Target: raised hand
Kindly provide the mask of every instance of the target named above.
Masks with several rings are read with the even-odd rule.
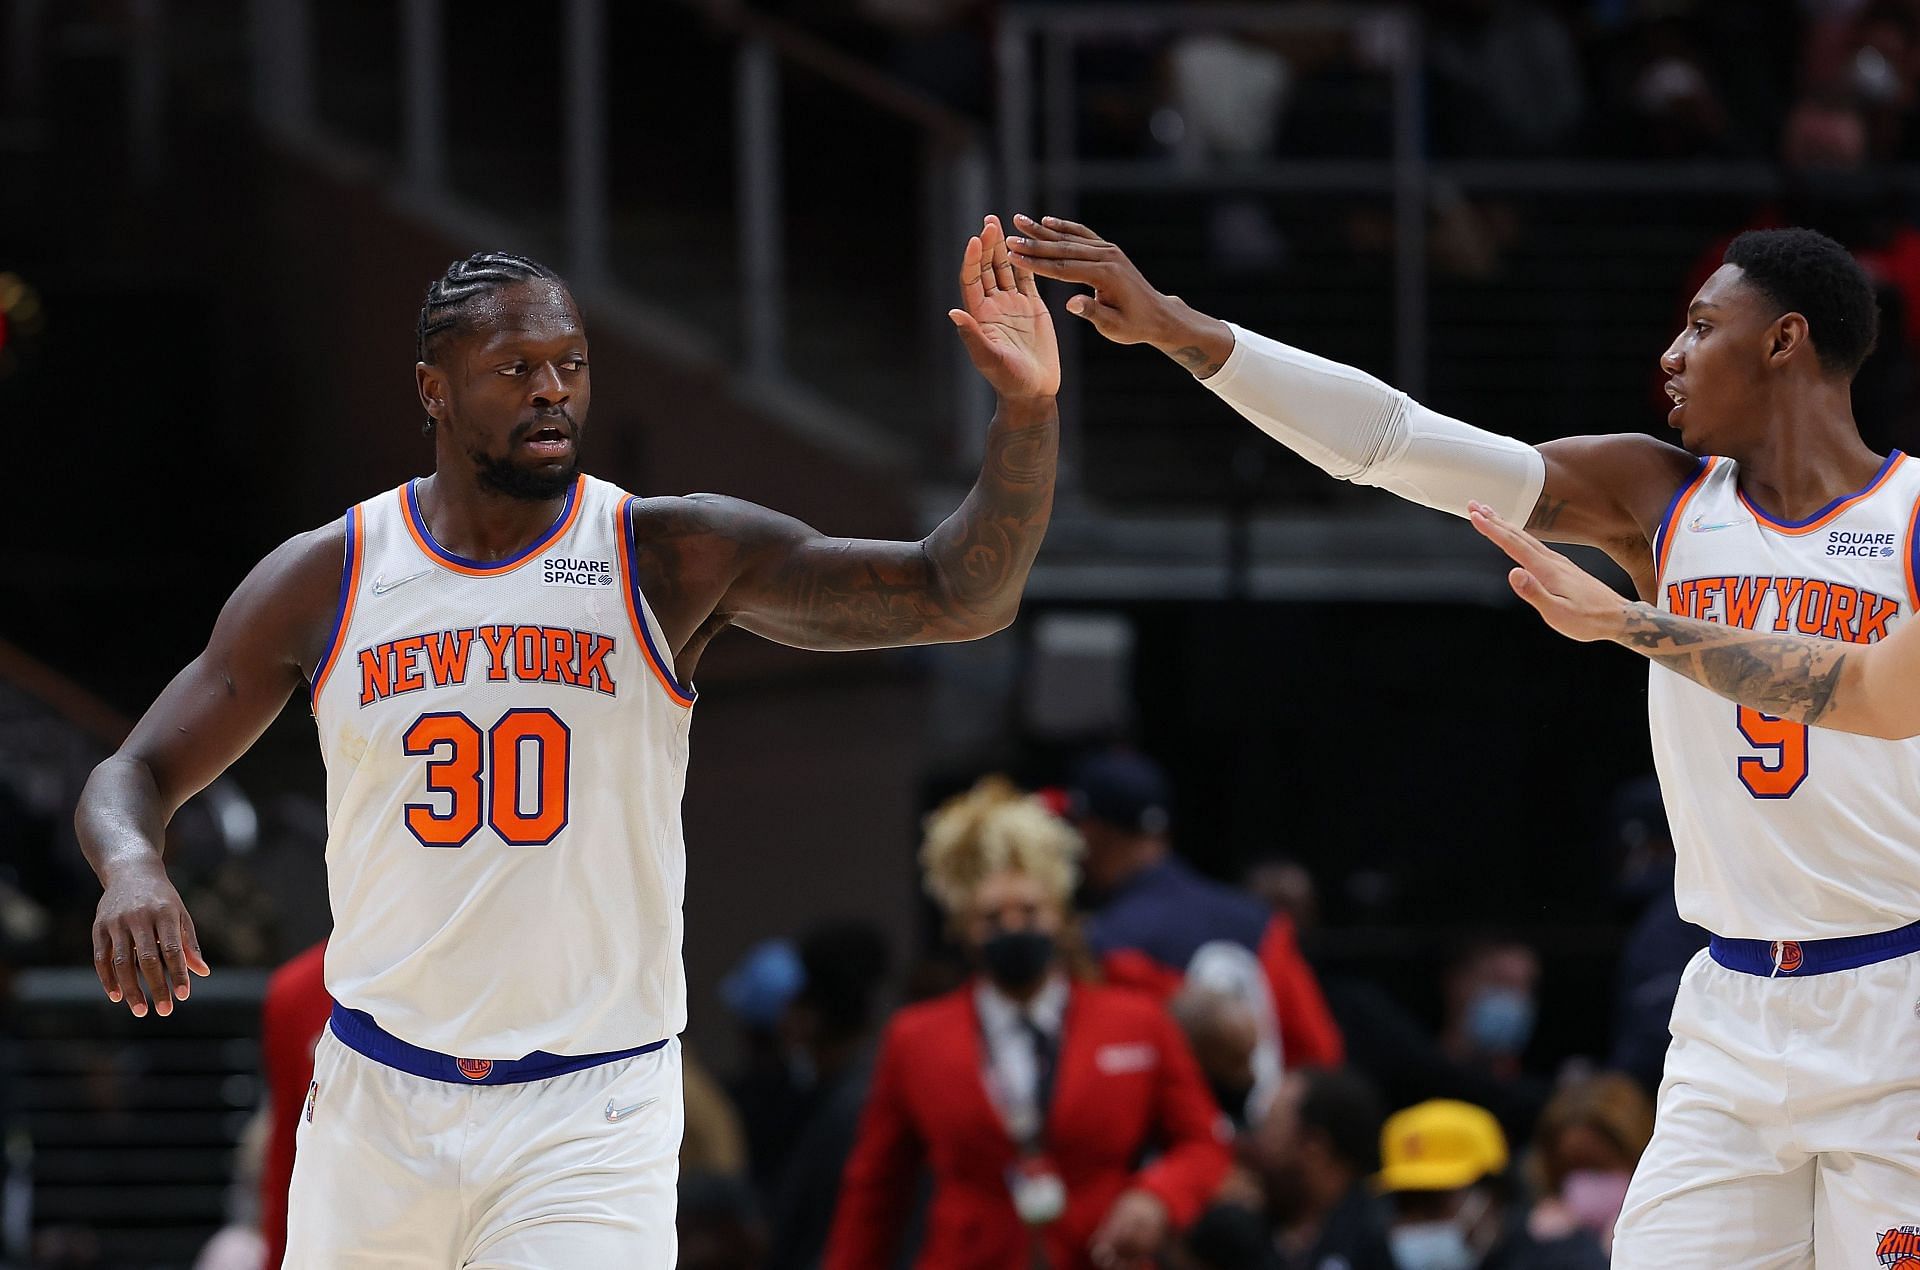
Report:
[[[1515,593],[1538,611],[1555,631],[1581,642],[1615,639],[1622,634],[1630,602],[1522,529],[1512,524],[1483,503],[1469,503],[1469,518],[1476,529],[1505,552],[1519,565],[1508,574]]]
[[[1006,237],[997,216],[986,216],[981,233],[969,239],[960,275],[962,307],[948,311],[974,365],[1002,398],[1054,397],[1060,385],[1060,363],[1056,335],[1046,306],[1029,271],[1016,266],[1008,254]]]
[[[92,933],[93,967],[110,1001],[125,1003],[136,1018],[148,1014],[147,995],[152,997],[154,1012],[163,1017],[171,1014],[175,999],[186,1000],[190,994],[189,972],[203,976],[211,972],[200,951],[192,919],[162,867],[126,867],[107,885],[100,901]]]

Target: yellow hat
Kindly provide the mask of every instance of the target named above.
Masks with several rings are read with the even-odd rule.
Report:
[[[1506,1140],[1494,1116],[1478,1106],[1454,1100],[1431,1100],[1395,1113],[1382,1128],[1381,1153],[1383,1167],[1373,1180],[1380,1192],[1457,1190],[1503,1170],[1509,1161]]]

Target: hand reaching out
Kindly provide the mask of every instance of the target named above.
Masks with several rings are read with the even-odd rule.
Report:
[[[1039,221],[1018,213],[1014,220],[1024,236],[1010,241],[1014,262],[1040,276],[1093,287],[1092,295],[1077,295],[1067,302],[1067,311],[1091,322],[1106,338],[1121,344],[1157,342],[1167,321],[1167,308],[1174,299],[1155,290],[1120,248],[1083,225],[1051,216]]]
[[[1515,593],[1536,609],[1553,629],[1570,638],[1584,642],[1613,639],[1622,633],[1629,602],[1558,552],[1550,548],[1485,505],[1477,502],[1469,503],[1469,517],[1475,528],[1509,555],[1518,566],[1508,576]]]
[[[1011,261],[1004,232],[997,217],[987,216],[980,234],[969,239],[960,275],[962,307],[948,311],[975,366],[1002,398],[1049,397],[1058,393],[1061,375],[1057,340],[1048,309],[1039,296],[1032,274]]]

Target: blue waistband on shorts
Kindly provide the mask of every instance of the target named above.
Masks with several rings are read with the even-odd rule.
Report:
[[[668,1043],[665,1039],[629,1049],[585,1055],[563,1055],[537,1051],[515,1060],[464,1059],[415,1046],[385,1031],[366,1013],[334,1004],[331,1015],[330,1029],[343,1044],[370,1059],[415,1076],[455,1084],[490,1085],[520,1083],[546,1079],[659,1050]]]
[[[1892,959],[1920,951],[1920,921],[1901,928],[1867,935],[1803,941],[1724,938],[1715,934],[1710,940],[1710,956],[1721,965],[1733,971],[1766,977],[1801,977],[1851,969]]]

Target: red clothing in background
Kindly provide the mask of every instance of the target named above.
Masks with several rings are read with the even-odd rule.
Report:
[[[886,1031],[853,1152],[847,1164],[823,1270],[882,1270],[893,1265],[922,1163],[934,1179],[924,1243],[914,1264],[921,1270],[1004,1270],[1029,1264],[1028,1236],[1010,1199],[1006,1173],[1019,1154],[983,1081],[985,1055],[971,986],[899,1012]],[[1046,1250],[1052,1270],[1091,1270],[1089,1242],[1118,1196],[1130,1187],[1146,1188],[1165,1203],[1176,1231],[1197,1217],[1230,1167],[1220,1135],[1222,1119],[1187,1044],[1169,1015],[1151,999],[1125,989],[1075,983],[1064,1018],[1055,1095],[1047,1123],[1047,1149],[1068,1192],[1065,1214],[1045,1231]],[[1134,1165],[1149,1146],[1161,1151],[1144,1169]]]
[[[267,1247],[266,1267],[279,1268],[285,1256],[288,1192],[294,1164],[296,1134],[312,1078],[315,1047],[331,1013],[332,1002],[323,983],[324,941],[302,952],[273,973],[267,984],[262,1010],[262,1060],[269,1101],[270,1127],[261,1176],[261,1231]]]

